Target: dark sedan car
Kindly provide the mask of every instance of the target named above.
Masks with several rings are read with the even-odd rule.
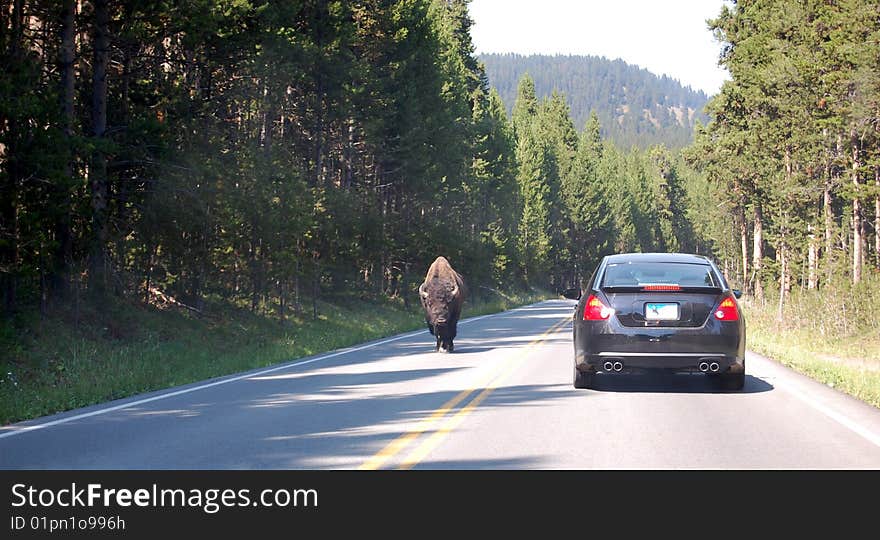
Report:
[[[566,292],[566,296],[580,298],[573,317],[574,361],[574,387],[591,388],[596,373],[616,373],[645,369],[662,369],[674,371],[701,372],[713,377],[726,389],[742,390],[745,378],[745,320],[736,299],[741,295],[740,291],[730,289],[723,275],[712,261],[702,256],[678,253],[630,253],[607,256],[599,264],[582,294]]]

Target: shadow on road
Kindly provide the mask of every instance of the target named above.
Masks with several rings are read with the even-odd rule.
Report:
[[[434,351],[434,338],[425,331],[426,342],[414,342],[397,345],[395,349],[395,356],[422,354],[432,354],[440,356],[449,354],[453,356],[457,355],[470,354],[490,351],[496,349],[505,348],[516,349],[529,344],[538,339],[540,335],[527,336],[522,338],[500,337],[495,336],[485,339],[476,339],[472,337],[456,339],[454,344],[455,348],[453,353],[441,353]],[[570,334],[560,330],[558,333],[545,337],[541,340],[542,344],[548,345],[561,343],[570,344],[572,339]]]
[[[334,468],[333,459],[346,464],[350,457],[370,455],[400,435],[401,421],[414,422],[427,418],[441,405],[456,396],[456,391],[385,395],[358,398],[356,408],[351,397],[340,396],[331,399],[327,394],[330,389],[325,389],[315,401],[304,400],[297,394],[270,396],[271,408],[251,402],[240,402],[241,407],[261,410],[260,423],[263,433],[258,442],[252,439],[251,465],[261,468]],[[565,384],[523,385],[497,388],[479,407],[483,411],[496,407],[545,405],[553,401],[572,397]],[[419,468],[526,468],[538,466],[534,457],[502,460],[481,460],[445,462],[425,461],[419,464]],[[293,423],[285,420],[293,400],[297,407],[297,421]],[[376,432],[373,427],[387,425],[394,433]],[[475,388],[464,403],[481,393],[486,388]],[[442,425],[441,421],[431,427],[430,432]],[[228,468],[227,464],[219,463],[218,468]]]
[[[533,458],[508,458],[504,459],[467,459],[445,460],[425,461],[418,464],[417,469],[438,470],[482,470],[486,469],[501,470],[528,470],[541,468],[541,461]]]
[[[350,468],[375,452],[459,394],[455,386],[424,384],[479,364],[474,355],[502,348],[501,355],[512,353],[541,336],[550,325],[536,325],[536,329],[518,333],[511,321],[499,321],[503,328],[491,333],[464,326],[460,329],[454,354],[435,354],[433,337],[425,330],[423,337],[409,337],[327,358],[305,370],[295,366],[251,375],[231,383],[206,386],[198,391],[125,407],[110,413],[86,416],[46,429],[3,440],[0,446],[0,468],[139,469],[289,469]],[[557,385],[498,389],[481,407],[523,405],[571,396]],[[523,468],[534,464],[517,458],[496,462],[439,462],[427,466],[443,468]],[[555,309],[554,318],[560,318],[560,308],[539,307],[512,314],[518,318],[534,315],[542,318]],[[543,344],[570,343],[570,334],[564,331],[545,337]],[[412,368],[388,370],[380,363],[390,359],[397,364]],[[469,400],[483,389],[475,389]]]
[[[609,392],[638,392],[661,393],[726,393],[745,394],[766,392],[775,389],[772,385],[762,379],[746,374],[744,389],[737,391],[723,390],[716,381],[705,375],[699,374],[681,374],[658,372],[647,372],[636,374],[597,374],[594,380],[594,390]]]

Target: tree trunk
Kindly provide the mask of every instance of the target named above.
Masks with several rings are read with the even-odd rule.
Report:
[[[354,168],[353,161],[355,153],[355,122],[354,118],[349,118],[346,123],[347,125],[346,129],[347,133],[345,147],[343,153],[343,173],[341,183],[341,187],[347,190],[351,188],[353,180]]]
[[[19,260],[18,193],[22,172],[18,159],[18,147],[21,136],[19,123],[14,114],[7,118],[0,117],[0,129],[6,128],[6,132],[2,133],[5,145],[2,156],[6,171],[6,182],[0,189],[0,240],[0,283],[4,311],[9,315],[16,309],[17,297],[17,279]],[[17,66],[24,62],[22,45],[23,35],[23,9],[24,0],[15,0],[11,7],[11,34],[9,38],[9,56],[11,63]]]
[[[137,190],[132,181],[123,177],[117,177],[114,190],[111,186],[108,178],[108,188],[113,194],[113,218],[118,227],[124,229],[114,236],[116,247],[113,254],[117,258],[110,268],[125,268],[125,255],[128,251],[127,245],[134,230],[131,216],[133,208],[131,202],[133,191]],[[128,127],[131,120],[131,93],[132,79],[137,75],[132,73],[134,56],[137,52],[136,44],[129,41],[122,43],[121,78],[118,103],[116,108],[119,125]],[[121,296],[125,291],[120,282],[115,281],[116,288],[116,294]],[[196,300],[199,294],[195,293],[193,305],[200,310],[204,307]],[[195,281],[199,286],[201,275]]]
[[[763,285],[761,279],[761,275],[763,255],[763,230],[762,211],[759,204],[755,204],[754,209],[753,240],[752,277],[753,285],[752,290],[754,290],[756,298],[763,303],[764,297]]]
[[[75,52],[74,45],[76,4],[75,0],[63,0],[61,11],[61,47],[60,51],[61,99],[62,126],[67,152],[67,159],[64,165],[64,178],[53,186],[53,196],[55,207],[53,230],[55,242],[49,274],[47,278],[51,295],[55,300],[62,300],[68,296],[70,267],[72,262],[71,209],[70,189],[73,184],[74,170],[74,160],[72,140],[74,132],[75,112],[74,108],[75,92]]]
[[[842,132],[838,131],[836,137],[833,154],[829,159],[826,165],[826,179],[823,194],[823,203],[825,223],[825,250],[824,259],[826,284],[832,282],[834,262],[836,258],[834,251],[835,241],[841,239],[838,231],[838,238],[835,240],[836,218],[833,208],[833,191],[836,187],[841,185],[842,168],[833,164],[843,159],[844,153]],[[846,235],[843,235],[845,241]]]
[[[748,243],[747,226],[744,209],[740,206],[738,210],[740,225],[741,247],[741,286],[745,289],[747,289],[749,279],[748,270]]]
[[[157,254],[158,254],[158,242],[151,238],[147,250],[148,255],[147,264],[147,271],[145,281],[145,302],[148,302],[150,298],[150,289],[152,285],[153,272]]]
[[[831,184],[831,177],[827,175],[823,193],[824,232],[824,251],[823,258],[825,270],[825,284],[830,283],[832,274],[833,240],[833,230],[834,218],[832,205]]]
[[[285,322],[286,312],[286,307],[285,300],[286,296],[285,281],[286,281],[283,277],[278,279],[279,302],[278,309],[278,317],[282,324]]]
[[[313,320],[318,320],[318,309],[317,304],[320,291],[320,272],[321,272],[319,260],[316,256],[313,260],[313,268],[312,291],[312,296]]]
[[[303,311],[302,306],[300,295],[300,277],[302,273],[302,267],[301,258],[297,256],[296,266],[295,270],[294,281],[294,311],[298,314]]]
[[[777,250],[777,256],[780,266],[779,289],[779,299],[777,313],[777,320],[783,320],[783,315],[784,305],[790,289],[789,272],[789,267],[785,234],[783,230],[780,244]]]
[[[874,221],[875,241],[875,250],[874,248],[875,263],[876,267],[880,269],[880,168],[875,168],[875,186],[877,187],[878,193],[875,197],[875,217]]]
[[[319,78],[318,87],[317,105],[318,109],[314,127],[315,133],[314,161],[315,165],[313,178],[315,187],[323,185],[323,160],[324,156],[323,139],[323,106],[321,94],[323,91],[323,83]]]
[[[862,205],[859,194],[861,185],[859,172],[860,162],[859,142],[854,129],[851,132],[852,156],[852,180],[854,188],[854,194],[852,203],[852,235],[853,239],[852,254],[852,280],[854,284],[859,283],[862,278],[862,270],[864,259],[864,230],[862,216]]]
[[[250,258],[251,288],[251,312],[256,313],[259,304],[260,286],[260,277],[258,257],[258,239],[255,225],[252,227],[250,245]]]
[[[268,86],[264,80],[263,85],[263,116],[262,121],[260,143],[264,150],[266,155],[270,155],[272,147],[274,122],[276,114]]]
[[[818,250],[816,241],[816,237],[813,225],[808,225],[808,236],[809,240],[808,251],[808,277],[807,288],[812,290],[817,288],[817,270],[818,258],[817,254]]]
[[[101,147],[106,133],[107,121],[107,68],[109,57],[109,11],[108,0],[94,0],[94,41],[93,45],[92,108],[91,114],[92,126],[92,134],[98,147],[93,153],[89,174],[91,197],[92,227],[92,241],[89,264],[89,285],[91,290],[100,295],[106,291],[108,274],[107,268],[108,260],[107,248],[108,232],[108,198],[109,194],[106,157]]]
[[[782,321],[784,305],[790,290],[790,266],[786,234],[790,221],[788,212],[784,211],[782,218],[779,246],[777,250],[777,255],[780,262],[780,285],[779,304],[777,314],[778,319]],[[784,153],[784,177],[786,187],[792,185],[792,176],[793,166],[790,147],[786,146]]]

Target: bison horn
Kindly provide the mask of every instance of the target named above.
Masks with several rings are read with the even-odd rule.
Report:
[[[452,290],[452,294],[453,296],[457,296],[458,294],[459,288],[457,284],[455,284]]]
[[[428,294],[424,289],[425,284],[423,282],[419,287],[419,292],[421,296],[427,298],[428,296]]]

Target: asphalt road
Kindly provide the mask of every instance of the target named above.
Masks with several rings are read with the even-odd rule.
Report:
[[[369,468],[634,469],[880,469],[880,411],[757,355],[747,356],[745,389],[741,392],[721,392],[702,375],[599,375],[597,389],[577,390],[571,386],[572,352],[570,318],[574,301],[554,300],[494,315],[462,320],[454,354],[433,353],[433,337],[423,330],[273,367],[117,401],[0,428],[0,469],[350,469]]]

